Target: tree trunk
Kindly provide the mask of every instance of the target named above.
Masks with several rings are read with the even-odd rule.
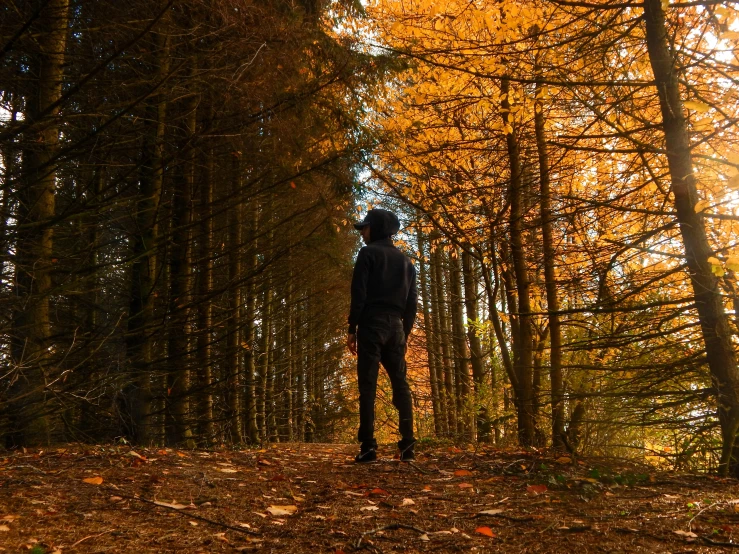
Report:
[[[532,375],[532,333],[530,301],[530,286],[524,242],[523,186],[518,144],[514,128],[506,134],[507,149],[510,167],[509,207],[509,225],[511,256],[515,279],[515,288],[517,295],[517,308],[514,313],[510,306],[513,321],[514,317],[518,320],[517,331],[513,336],[514,358],[514,367],[518,378],[519,388],[516,392],[517,399],[519,443],[523,446],[532,446],[535,441],[535,422],[533,416]],[[501,86],[501,109],[504,122],[513,127],[513,123],[508,94],[510,89],[508,79],[503,79]]]
[[[553,235],[553,223],[554,219],[551,204],[549,165],[544,122],[543,106],[540,99],[535,103],[535,131],[539,165],[540,183],[540,221],[542,232],[543,261],[548,315],[550,346],[550,369],[551,403],[552,421],[551,432],[552,446],[558,450],[564,449],[564,389],[561,362],[562,355],[561,338],[561,327],[559,313],[559,302],[555,270],[555,251]],[[536,98],[540,97],[541,85],[537,80],[536,89]]]
[[[197,406],[199,430],[198,429],[199,441],[202,446],[209,446],[215,438],[213,406],[212,373],[212,302],[210,296],[212,290],[213,268],[213,225],[212,212],[213,190],[213,152],[210,148],[206,150],[207,159],[202,173],[200,185],[200,199],[198,212],[200,217],[199,234],[198,272],[197,337],[197,353],[198,391]]]
[[[240,280],[242,269],[241,265],[242,253],[242,232],[243,204],[239,198],[241,187],[241,169],[238,158],[234,156],[232,171],[232,181],[231,201],[235,204],[230,207],[228,215],[228,236],[229,246],[228,251],[229,303],[227,323],[227,338],[225,368],[227,411],[225,424],[227,440],[232,444],[241,444],[243,440],[243,420],[241,406],[242,379],[241,370],[241,310],[242,300]]]
[[[467,315],[468,325],[468,329],[467,333],[470,351],[470,357],[474,387],[475,387],[475,396],[481,398],[483,394],[484,380],[484,364],[481,344],[478,332],[473,322],[479,322],[479,306],[477,288],[477,281],[474,269],[474,260],[470,254],[465,250],[462,255],[462,262],[464,281],[464,287],[465,307]]]
[[[46,384],[49,380],[51,336],[49,297],[52,288],[53,240],[52,222],[55,212],[55,200],[56,170],[54,160],[59,141],[59,109],[52,107],[61,95],[69,19],[69,0],[49,0],[38,17],[37,51],[30,59],[30,70],[37,79],[26,101],[25,119],[32,125],[24,135],[21,174],[18,190],[18,237],[15,247],[15,293],[19,306],[13,314],[11,354],[15,370],[14,383],[9,392],[11,402],[8,407],[11,432],[7,436],[7,447],[48,443],[50,422],[46,413]]]
[[[261,327],[261,345],[259,357],[258,386],[256,393],[258,399],[257,422],[262,442],[266,442],[269,437],[269,422],[271,395],[269,391],[270,377],[270,361],[272,348],[271,341],[272,301],[271,279],[267,275],[262,294]]]
[[[152,384],[154,351],[154,308],[156,300],[155,288],[159,277],[159,225],[163,178],[163,152],[167,98],[162,94],[155,105],[150,105],[147,109],[139,166],[139,192],[136,209],[137,230],[133,247],[132,286],[127,335],[127,354],[131,365],[133,382],[127,389],[125,399],[127,403],[124,423],[133,442],[146,445],[154,439],[154,423],[153,419],[154,393]],[[155,36],[158,49],[158,61],[157,78],[162,79],[169,71],[169,41],[167,36],[157,32]]]
[[[247,257],[247,269],[249,277],[247,284],[245,307],[244,342],[244,369],[245,373],[244,398],[244,407],[246,422],[246,436],[251,445],[259,442],[259,429],[257,423],[257,415],[255,389],[256,361],[255,352],[255,334],[256,328],[255,324],[257,300],[256,276],[258,263],[256,241],[258,226],[258,206],[256,200],[250,207],[249,230],[251,237]]]
[[[432,330],[429,295],[429,284],[428,267],[425,260],[425,250],[426,242],[423,230],[420,223],[417,227],[417,240],[419,251],[419,273],[426,347],[429,369],[429,379],[431,390],[434,426],[435,434],[443,437],[444,431],[442,423],[443,415],[441,411],[439,388],[439,361],[436,355],[435,343],[437,338]]]
[[[476,411],[472,407],[473,399],[470,394],[471,389],[466,338],[465,339],[462,287],[462,271],[460,257],[455,249],[450,259],[450,283],[452,323],[452,339],[454,355],[456,404],[458,417],[457,424],[457,432],[468,441],[473,439],[475,416]]]
[[[739,373],[727,318],[716,278],[707,259],[714,255],[708,241],[702,216],[696,213],[695,207],[698,197],[687,127],[684,117],[675,62],[670,53],[664,13],[661,0],[644,0],[647,48],[659,95],[674,202],[699,319],[705,344],[707,359],[717,396],[717,409],[722,435],[722,451],[720,470],[725,475],[739,460],[739,445],[736,436],[739,429]]]
[[[448,319],[444,297],[443,256],[441,249],[437,247],[431,252],[431,262],[434,272],[436,313],[438,318],[439,331],[437,336],[441,347],[441,360],[443,372],[444,391],[441,395],[446,411],[447,418],[445,427],[450,435],[456,431],[457,419],[454,390],[454,378],[451,363],[451,349],[449,341],[450,336]]]

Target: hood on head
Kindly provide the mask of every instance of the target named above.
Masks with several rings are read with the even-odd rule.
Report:
[[[355,228],[359,230],[368,225],[370,226],[370,242],[387,238],[397,233],[400,228],[400,223],[398,217],[393,213],[387,210],[377,208],[369,210],[362,222],[355,224]]]

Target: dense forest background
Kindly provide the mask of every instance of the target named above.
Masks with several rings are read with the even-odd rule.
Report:
[[[646,457],[672,467],[731,470],[739,457],[739,372],[735,354],[739,330],[739,253],[737,249],[739,14],[733,2],[460,1],[380,0],[370,3],[301,1],[205,0],[102,2],[95,0],[8,0],[0,8],[0,431],[7,447],[67,441],[111,441],[196,446],[256,444],[271,441],[352,441],[356,423],[354,362],[344,347],[351,269],[360,241],[350,225],[374,204],[396,210],[405,226],[396,243],[414,258],[419,274],[420,312],[408,354],[420,437],[558,448],[575,453]],[[394,420],[386,383],[377,406],[388,437]]]

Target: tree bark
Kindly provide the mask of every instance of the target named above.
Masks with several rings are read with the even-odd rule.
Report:
[[[255,392],[256,362],[255,349],[256,335],[256,328],[255,321],[256,317],[257,295],[256,276],[258,264],[256,241],[258,226],[258,203],[254,201],[250,207],[249,230],[251,238],[247,256],[247,268],[249,279],[246,285],[246,290],[244,336],[244,369],[245,373],[244,394],[244,403],[246,435],[248,441],[252,444],[259,442],[259,431],[257,423],[257,408]]]
[[[215,439],[212,380],[212,302],[210,296],[212,290],[213,270],[213,224],[212,213],[213,191],[213,151],[209,147],[200,182],[199,214],[201,218],[199,227],[198,278],[197,329],[197,358],[198,386],[197,407],[199,428],[198,432],[200,445],[209,446]]]
[[[139,192],[136,205],[136,233],[133,246],[132,286],[127,335],[127,352],[132,371],[133,382],[126,390],[125,399],[127,405],[124,411],[124,424],[133,442],[140,444],[149,444],[154,438],[154,392],[153,388],[154,330],[154,311],[156,300],[156,286],[160,276],[159,243],[160,206],[162,195],[163,173],[163,155],[167,98],[162,92],[155,103],[147,107],[139,166]],[[157,78],[161,79],[169,72],[169,37],[160,33],[154,33],[157,46]]]
[[[435,349],[436,336],[432,329],[430,307],[428,266],[425,261],[426,239],[420,223],[417,227],[417,240],[419,252],[419,272],[426,346],[429,369],[429,379],[431,390],[434,427],[436,436],[443,436],[444,430],[442,423],[443,415],[441,409],[440,395],[439,390],[440,386],[439,375],[439,362]]]
[[[443,371],[444,391],[440,393],[446,412],[447,418],[445,426],[449,434],[455,433],[457,424],[457,417],[454,390],[454,377],[451,365],[451,349],[449,340],[450,336],[448,319],[444,297],[445,287],[443,265],[443,252],[437,247],[431,251],[431,262],[434,274],[435,290],[435,301],[439,330],[437,335],[441,348],[441,360]]]
[[[530,285],[524,243],[523,185],[518,142],[515,133],[515,129],[511,129],[506,135],[507,150],[510,168],[509,201],[509,225],[511,256],[515,279],[515,288],[517,296],[517,308],[512,317],[518,319],[517,332],[513,336],[514,358],[514,368],[518,376],[519,388],[516,392],[519,430],[519,441],[522,446],[532,446],[535,441],[535,421],[533,415],[532,372],[532,333],[530,299]],[[501,111],[505,123],[513,127],[511,108],[508,98],[510,87],[508,79],[504,78],[501,84]]]
[[[458,418],[457,432],[467,440],[473,440],[476,412],[473,408],[473,400],[471,393],[467,345],[465,336],[463,306],[464,299],[462,295],[462,274],[461,261],[457,251],[453,251],[450,261],[450,283],[452,324],[452,340],[454,356],[456,402]]]
[[[37,78],[26,101],[25,117],[30,125],[24,136],[22,155],[21,177],[18,188],[18,220],[19,232],[15,247],[15,295],[19,302],[12,321],[13,333],[11,351],[14,368],[14,383],[9,392],[11,402],[8,406],[11,432],[6,437],[7,446],[12,447],[45,443],[49,441],[50,422],[45,410],[46,396],[45,386],[49,379],[51,329],[49,299],[52,290],[53,240],[53,220],[55,212],[56,169],[53,162],[59,145],[59,109],[51,107],[61,96],[68,30],[70,0],[48,0],[38,19],[37,51],[30,59],[32,73]]]
[[[484,383],[484,364],[481,344],[477,329],[472,322],[479,322],[479,307],[477,287],[477,282],[474,265],[474,260],[468,251],[465,250],[462,255],[462,262],[464,281],[464,287],[465,309],[467,314],[468,326],[467,334],[468,338],[473,381],[475,389],[475,395],[482,398]]]
[[[739,426],[739,374],[729,326],[716,276],[712,273],[708,258],[714,255],[707,238],[703,218],[695,209],[698,197],[687,127],[683,112],[676,65],[670,51],[664,13],[661,0],[644,0],[645,28],[648,52],[658,91],[674,202],[699,319],[706,350],[706,355],[717,397],[717,409],[722,435],[722,450],[720,470],[725,475],[739,460],[739,447],[736,437]]]
[[[228,255],[229,306],[228,310],[225,370],[227,410],[226,419],[226,436],[231,444],[241,444],[243,440],[243,413],[241,409],[242,381],[241,360],[241,320],[242,290],[240,279],[242,271],[242,232],[243,204],[239,198],[241,187],[241,169],[238,157],[234,156],[231,181],[232,183],[231,200],[234,204],[229,208],[228,217],[228,240],[229,244]]]
[[[539,166],[540,186],[540,223],[542,231],[542,240],[544,272],[548,315],[550,348],[549,363],[550,367],[549,371],[551,391],[551,415],[552,419],[551,434],[552,446],[557,450],[564,450],[564,387],[561,363],[562,356],[561,335],[561,328],[555,268],[555,249],[553,235],[553,225],[554,219],[551,204],[551,199],[549,165],[546,141],[542,100],[537,100],[535,107],[535,131]],[[542,87],[538,80],[536,86],[536,97],[539,98]]]

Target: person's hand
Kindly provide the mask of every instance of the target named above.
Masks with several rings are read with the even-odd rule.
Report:
[[[357,355],[357,341],[356,334],[350,333],[347,336],[347,346],[351,353],[355,356]]]

